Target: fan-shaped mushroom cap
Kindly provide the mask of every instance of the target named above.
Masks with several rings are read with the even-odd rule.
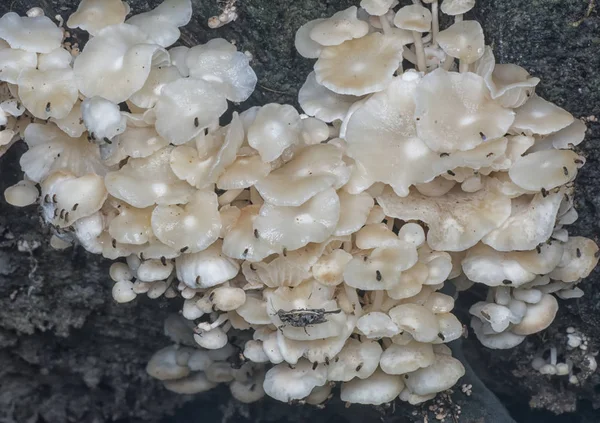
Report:
[[[567,282],[575,282],[580,279],[588,276],[598,263],[599,258],[598,253],[599,249],[595,242],[589,239],[581,237],[570,237],[566,243],[563,256],[560,265],[549,274],[552,279]]]
[[[159,136],[153,126],[145,127],[132,127],[130,126],[116,138],[112,140],[112,144],[105,144],[101,145],[104,162],[108,165],[117,165],[123,160],[129,157],[134,158],[143,158],[149,156],[168,145],[168,142],[163,138]]]
[[[425,241],[425,233],[422,227],[416,223],[410,222],[403,225],[400,229],[398,233],[398,237],[402,240],[409,243],[413,244],[417,248],[421,246]]]
[[[197,253],[189,254],[183,254],[176,259],[176,264],[177,278],[191,288],[208,288],[232,279],[239,273],[239,264],[234,260],[225,256],[222,252],[222,242],[219,240],[206,249]]]
[[[315,26],[327,19],[315,19],[303,24],[297,31],[295,35],[295,45],[296,49],[301,56],[312,59],[318,58],[323,46],[310,38],[310,33]]]
[[[397,244],[393,246],[376,248],[369,254],[361,254],[354,257],[348,264],[344,270],[344,279],[347,285],[358,289],[369,290],[392,289],[400,283],[401,279],[401,272],[410,268],[417,262],[416,248],[412,245],[404,242],[398,239]]]
[[[319,243],[324,241],[333,233],[339,219],[340,211],[339,199],[334,189],[330,188],[316,195],[299,207],[281,207],[265,203],[262,207],[259,215],[254,222],[255,236],[262,237],[276,249],[281,250],[285,248],[289,250],[294,250],[302,247],[311,242]]]
[[[218,201],[217,196],[214,192],[204,191],[197,191],[190,199],[189,203],[182,207],[175,205],[161,205],[156,207],[152,214],[152,228],[155,235],[160,241],[174,249],[182,249],[194,253],[205,249],[218,238],[221,227],[221,220],[218,211]]]
[[[483,77],[492,97],[504,107],[513,108],[522,106],[534,92],[535,88],[540,81],[540,78],[531,77],[529,73],[521,67],[513,64],[496,64],[492,49],[486,45],[484,54],[476,64],[476,73]]]
[[[172,380],[167,380],[163,382],[164,387],[168,390],[176,393],[189,395],[204,392],[212,389],[217,386],[217,384],[208,380],[203,372],[198,372],[189,375],[183,378]]]
[[[356,377],[360,379],[364,379],[372,375],[377,369],[382,352],[382,348],[377,341],[369,341],[361,342],[350,337],[336,359],[327,366],[328,375],[327,378],[331,381],[341,381],[346,382]]]
[[[499,304],[483,302],[477,302],[469,309],[469,313],[488,323],[495,332],[499,333],[505,331],[511,323],[518,323],[521,319],[514,315],[509,308]]]
[[[16,13],[10,12],[3,15],[0,19],[0,39],[4,40],[14,49],[18,49],[36,53],[48,53],[60,47],[63,37],[62,31],[46,16],[26,17],[21,17]]]
[[[196,149],[188,145],[177,146],[171,154],[170,164],[174,173],[181,179],[200,189],[215,183],[221,174],[236,158],[236,154],[244,140],[243,127],[238,115],[234,113],[231,123],[227,126],[210,133],[206,136],[202,135],[196,140]]]
[[[367,338],[376,339],[386,337],[392,337],[398,334],[400,330],[387,314],[380,312],[370,312],[360,317],[357,322],[357,327]]]
[[[380,364],[383,371],[388,374],[399,375],[407,373],[429,366],[434,363],[435,359],[432,344],[412,341],[406,345],[391,344],[382,354]]]
[[[143,87],[129,98],[129,101],[140,108],[147,109],[154,107],[159,97],[163,87],[167,84],[181,78],[181,74],[176,66],[159,66],[157,67],[153,67]]]
[[[186,63],[190,77],[203,80],[210,83],[230,101],[239,102],[245,101],[253,92],[257,82],[257,77],[250,65],[250,58],[242,52],[237,51],[235,47],[223,39],[214,39],[205,44],[192,47],[187,54]]]
[[[259,155],[243,156],[237,157],[235,161],[229,166],[225,170],[221,175],[217,181],[217,187],[222,190],[243,189],[252,186],[268,175],[271,170],[271,165],[262,161]]]
[[[425,7],[419,4],[415,4],[413,5],[405,6],[399,9],[395,15],[393,21],[395,26],[402,29],[419,32],[421,33],[430,31],[432,19],[431,11]]]
[[[95,36],[97,32],[107,26],[123,23],[128,12],[128,8],[125,3],[120,0],[82,0],[78,6],[77,10],[68,17],[67,24],[68,28],[79,28],[90,33],[90,35]]]
[[[379,33],[373,33],[363,37],[347,41],[337,46],[324,47],[314,67],[317,82],[336,93],[358,96],[383,90],[391,81],[394,73],[402,59],[403,47],[391,36],[386,36]]]
[[[574,119],[570,113],[534,94],[525,104],[515,110],[515,118],[511,130],[519,133],[545,135],[558,131],[573,123]]]
[[[529,304],[525,315],[520,323],[512,327],[511,330],[515,335],[530,335],[541,331],[547,328],[553,321],[558,310],[558,303],[555,297],[549,294],[545,294],[541,300],[536,304]]]
[[[415,304],[408,303],[402,304],[391,309],[388,313],[393,322],[402,330],[408,332],[416,341],[423,342],[431,342],[438,338],[439,326],[434,314],[423,306]]]
[[[329,18],[317,22],[310,31],[309,35],[312,40],[323,46],[330,46],[342,44],[345,41],[365,36],[369,31],[369,24],[357,18],[357,6],[352,6],[342,11],[339,11]]]
[[[343,151],[333,145],[321,144],[316,144],[303,149],[295,155],[293,159],[278,169],[273,171],[265,178],[261,180],[255,185],[262,198],[267,202],[275,206],[300,206],[317,194],[331,187],[338,189],[348,181],[350,174],[350,170],[342,159]]]
[[[328,286],[334,286],[343,282],[343,272],[345,267],[350,260],[352,260],[352,256],[343,250],[337,249],[326,255],[324,255],[312,266],[312,274],[315,279],[322,284]]]
[[[360,6],[370,15],[377,16],[381,16],[386,14],[392,6],[395,0],[361,0]]]
[[[187,25],[191,19],[192,15],[192,7],[191,0],[165,0],[154,9],[131,17],[125,23],[136,26],[146,33],[151,40],[163,47],[168,47],[177,41],[180,36],[180,32],[179,27]]]
[[[86,98],[81,104],[81,112],[84,123],[92,137],[101,140],[105,138],[111,139],[118,134],[123,133],[126,128],[127,121],[125,117],[121,115],[119,106],[110,101],[100,97]]]
[[[319,366],[313,370],[310,362],[306,360],[301,360],[292,369],[286,364],[280,364],[273,367],[267,371],[263,385],[264,390],[267,395],[279,401],[286,402],[307,397],[315,387],[324,385],[327,381],[327,371],[326,366]]]
[[[379,405],[393,401],[400,393],[405,388],[401,376],[389,375],[377,369],[369,378],[363,379],[356,378],[348,382],[342,384],[340,397],[342,401],[351,403],[375,405]]]
[[[485,333],[484,328],[485,326],[479,318],[473,317],[471,320],[471,325],[479,341],[486,347],[492,349],[510,349],[520,344],[525,338],[525,336],[515,334],[510,331],[506,331],[498,334],[492,333]]]
[[[69,136],[75,138],[80,138],[87,129],[82,121],[81,102],[77,101],[73,107],[68,115],[63,118],[59,119],[51,118],[50,121],[54,123],[64,132]]]
[[[342,190],[337,193],[340,201],[340,217],[334,233],[335,236],[340,236],[349,235],[358,231],[361,227],[365,225],[370,212],[374,205],[374,201],[370,194],[365,192],[355,195],[350,194]]]
[[[168,54],[157,45],[151,44],[145,34],[135,26],[124,24],[110,26],[103,29],[85,45],[84,49],[74,62],[74,69],[79,91],[87,97],[99,96],[115,103],[123,102],[143,87],[151,70],[151,66],[155,58]]]
[[[172,261],[167,261],[165,265],[159,260],[154,259],[152,260],[146,260],[142,262],[136,272],[137,277],[140,281],[147,282],[152,282],[167,279],[173,270],[174,267]]]
[[[552,149],[535,152],[517,159],[509,171],[509,175],[512,181],[520,187],[527,190],[536,191],[543,189],[549,190],[565,184],[574,180],[580,167],[583,166],[584,159],[574,152],[570,150],[556,150]]]
[[[90,173],[94,173],[101,176],[105,175],[109,170],[100,160],[98,146],[90,143],[84,138],[72,138],[68,136],[57,127],[50,124],[45,125],[34,123],[30,123],[25,130],[23,138],[29,147],[28,151],[21,156],[20,163],[21,167],[29,179],[36,182],[40,182],[53,172],[59,170],[69,171],[78,177]]]
[[[122,243],[138,245],[142,245],[150,241],[152,237],[151,218],[153,208],[138,209],[125,204],[118,204],[117,209],[119,214],[110,221],[108,228],[109,233],[118,243]]]
[[[527,250],[532,250],[538,245],[548,240],[552,234],[556,220],[557,215],[564,193],[560,191],[544,196],[538,193],[532,198],[528,196],[518,197],[512,200],[511,213],[510,217],[499,227],[483,237],[483,242],[491,246],[498,251]]]
[[[20,74],[17,81],[19,88],[19,97],[27,109],[36,117],[44,120],[52,117],[58,119],[66,117],[73,107],[78,97],[78,91],[75,83],[74,72],[70,69],[56,69],[44,71],[33,69],[23,69]]]
[[[7,203],[17,207],[24,207],[35,203],[39,195],[39,193],[33,181],[23,180],[5,189],[4,193],[4,197]]]
[[[342,120],[346,115],[351,105],[360,99],[360,97],[340,94],[330,90],[317,82],[315,73],[311,71],[298,94],[298,102],[305,113],[320,119],[326,122],[332,122],[336,120]]]
[[[284,150],[291,145],[297,144],[300,140],[301,122],[299,113],[290,105],[283,105],[272,103],[266,105],[259,109],[256,117],[247,132],[247,136],[249,145],[257,150],[264,162],[270,162],[280,157]]]
[[[146,367],[146,372],[152,377],[159,380],[170,380],[183,378],[190,373],[190,369],[185,365],[181,365],[177,362],[178,348],[177,346],[170,346],[157,351],[151,358]]]
[[[42,182],[42,197],[44,200],[42,204],[42,208],[45,219],[49,222],[58,227],[64,228],[70,226],[78,219],[89,216],[98,211],[102,206],[107,197],[107,193],[103,182],[103,178],[95,174],[89,174],[79,177],[67,172],[59,171],[52,174]]]
[[[28,69],[35,69],[38,62],[38,58],[36,53],[28,51],[8,48],[8,46],[0,45],[0,81],[5,81],[12,84],[16,84],[21,71]]]
[[[469,64],[474,62],[481,58],[484,53],[485,44],[483,30],[478,21],[460,21],[455,23],[445,30],[440,31],[436,39],[440,46],[448,56],[460,59],[464,63]]]
[[[441,7],[441,11],[446,14],[454,16],[455,15],[463,14],[467,12],[473,8],[475,4],[475,0],[443,0]]]
[[[214,86],[206,81],[193,79],[180,79],[164,85],[155,108],[156,112],[156,130],[164,138],[176,145],[185,143],[199,134],[210,125],[218,121],[219,117],[227,110],[227,102],[223,94]]]
[[[109,173],[105,179],[107,189],[111,195],[139,208],[149,207],[154,204],[168,205],[173,204],[186,204],[195,190],[185,182],[178,179],[171,169],[169,162],[172,148],[165,148],[145,158],[130,159],[127,164],[117,171]]]
[[[557,132],[551,134],[546,137],[536,139],[535,145],[527,151],[531,153],[537,151],[551,149],[564,149],[571,148],[580,144],[585,138],[587,127],[581,120],[575,119],[573,123]]]
[[[500,226],[511,214],[511,202],[509,198],[499,194],[489,183],[485,187],[475,193],[465,193],[459,190],[454,190],[441,197],[427,197],[413,191],[408,197],[398,197],[390,188],[386,188],[383,193],[377,199],[387,215],[404,220],[421,220],[429,225],[429,230],[427,236],[428,245],[433,249],[443,251],[462,251],[474,245],[490,232]]]
[[[247,260],[251,262],[260,261],[272,254],[277,252],[262,237],[256,238],[254,233],[253,224],[259,213],[260,205],[252,205],[242,208],[240,216],[232,227],[225,235],[223,243],[223,252],[230,257],[243,260]]]
[[[252,325],[267,325],[271,324],[271,319],[267,311],[267,303],[255,297],[247,295],[245,303],[235,311],[247,322]],[[268,356],[267,343],[265,339],[264,351]],[[279,350],[277,350],[278,354]]]
[[[52,70],[59,69],[69,69],[73,60],[73,57],[70,52],[65,49],[61,47],[54,50],[49,53],[45,54],[40,54],[38,58],[38,64],[37,68],[42,71]]]
[[[194,339],[198,345],[204,348],[211,350],[217,350],[222,348],[226,346],[228,342],[228,338],[226,333],[219,326],[208,331],[202,331],[199,333],[194,335]]]
[[[405,382],[408,389],[412,392],[418,395],[428,395],[443,391],[452,387],[465,373],[465,369],[461,363],[456,359],[450,356],[437,354],[435,357],[435,362],[430,366],[420,369],[408,374],[408,378],[405,378]]]
[[[458,150],[469,150],[486,141],[502,137],[513,123],[515,113],[510,110],[505,109],[489,98],[488,90],[483,79],[478,75],[471,73],[464,73],[448,72],[442,69],[437,69],[423,77],[417,88],[415,96],[416,105],[415,114],[417,132],[420,138],[434,151],[451,152]]]

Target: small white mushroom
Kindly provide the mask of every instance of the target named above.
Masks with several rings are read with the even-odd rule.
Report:
[[[264,106],[259,109],[254,121],[250,126],[247,132],[247,136],[249,145],[257,150],[264,162],[270,162],[280,157],[284,150],[300,141],[301,122],[299,113],[291,106],[272,103]]]
[[[570,150],[555,150],[553,149],[534,152],[516,160],[514,164],[509,171],[509,175],[511,179],[515,184],[524,189],[533,191],[537,191],[542,189],[549,190],[565,184],[574,180],[577,175],[578,170],[584,163],[582,158],[576,153]]]
[[[5,189],[4,196],[6,202],[16,207],[25,207],[35,203],[37,201],[39,194],[38,190],[33,182],[28,180],[23,180]]]
[[[433,350],[432,345],[427,343],[420,343],[414,341],[402,346],[395,344],[390,345],[382,354],[380,364],[383,371],[388,374],[395,375],[401,375],[407,373],[429,366],[435,362],[435,356]]]
[[[478,21],[461,21],[455,23],[448,28],[440,32],[437,37],[437,41],[446,54],[460,60],[460,68],[462,72],[468,70],[468,65],[476,61],[483,56],[485,44],[483,30]]]
[[[387,314],[380,312],[371,312],[366,314],[365,314],[358,319],[357,328],[368,338],[376,338],[392,337],[398,334],[400,330]]]
[[[326,122],[332,122],[338,119],[343,119],[349,111],[351,105],[360,99],[360,97],[340,94],[330,90],[317,82],[315,72],[311,72],[298,93],[298,101],[304,112],[309,115],[321,119]]]
[[[48,53],[60,47],[63,37],[62,31],[46,16],[22,17],[14,12],[10,12],[3,15],[0,19],[0,39],[4,40],[13,48],[35,53]]]
[[[341,381],[346,382],[355,378],[364,379],[370,377],[376,370],[379,364],[380,358],[383,350],[377,341],[367,341],[361,342],[355,339],[349,338],[341,352],[331,361],[327,367],[327,379],[331,381]]]
[[[208,288],[217,285],[234,278],[239,271],[239,265],[236,261],[225,256],[222,252],[222,241],[217,241],[206,249],[197,253],[189,254],[184,254],[176,258],[176,269],[178,279],[186,284],[189,288]]]
[[[518,133],[546,135],[556,132],[570,125],[574,120],[573,116],[563,109],[547,101],[534,94],[525,104],[515,110],[516,114],[512,126],[512,130]]]
[[[217,386],[217,384],[208,380],[203,372],[197,372],[183,378],[174,380],[167,380],[162,382],[167,390],[180,394],[185,394],[189,395],[207,391],[212,389]]]
[[[377,371],[367,379],[362,379],[356,378],[348,382],[342,384],[340,397],[342,401],[352,403],[374,405],[379,405],[393,401],[400,393],[404,388],[404,384],[400,376],[386,374],[380,370]]]
[[[183,378],[191,372],[188,366],[177,364],[177,356],[178,350],[177,346],[170,346],[157,351],[151,358],[146,367],[146,371],[149,375],[158,380],[170,380]]]
[[[438,338],[439,326],[436,318],[428,309],[420,305],[407,303],[409,304],[402,304],[391,309],[388,313],[393,322],[401,329],[410,333],[415,340],[421,342],[432,342]]]
[[[319,366],[313,370],[310,362],[306,360],[301,360],[292,369],[286,364],[278,364],[266,372],[263,388],[267,395],[279,401],[286,402],[307,397],[315,387],[324,385],[327,381],[327,370],[325,366]]]
[[[436,355],[434,363],[430,366],[420,369],[408,374],[405,382],[408,389],[412,392],[418,395],[426,395],[433,394],[444,391],[454,386],[465,373],[465,369],[461,363],[456,359],[450,356],[444,355]]]
[[[345,41],[365,36],[369,31],[369,27],[368,23],[358,19],[356,6],[352,6],[342,11],[339,11],[329,18],[320,21],[315,24],[310,31],[309,35],[312,40],[323,46],[332,46],[341,44]]]
[[[127,4],[120,0],[82,0],[78,6],[77,10],[68,17],[67,24],[68,28],[79,28],[90,33],[90,35],[95,36],[99,30],[107,26],[123,23],[128,12]]]
[[[192,5],[191,0],[165,0],[155,8],[147,12],[143,12],[128,19],[125,23],[138,27],[148,35],[151,40],[163,47],[167,47],[173,44],[179,39],[180,35],[179,27],[187,25],[191,19],[192,15]]]
[[[547,328],[552,322],[558,310],[558,303],[554,296],[546,293],[537,304],[529,304],[525,315],[520,323],[512,327],[511,330],[515,335],[528,335],[539,332]]]
[[[302,25],[297,31],[295,35],[295,47],[300,55],[306,58],[314,59],[318,58],[323,46],[310,38],[310,33],[314,27],[325,20],[324,18],[318,19],[312,20]]]

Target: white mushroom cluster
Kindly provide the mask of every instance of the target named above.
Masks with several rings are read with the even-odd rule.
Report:
[[[471,307],[473,330],[485,346],[508,349],[552,323],[560,299],[574,298],[584,293],[575,285],[598,264],[598,248],[593,241],[569,235],[565,227],[578,218],[573,206],[573,181],[585,160],[572,150],[585,136],[585,126],[567,112],[534,94],[538,80],[516,65],[497,65],[479,24],[462,18],[475,2],[444,0],[440,10],[455,17],[455,24],[440,31],[437,0],[401,7],[395,1],[371,0],[301,26],[295,40],[301,55],[318,60],[298,95],[304,115],[289,105],[269,104],[234,114],[228,125],[218,123],[230,102],[242,102],[250,96],[258,80],[246,55],[221,38],[194,47],[172,47],[192,14],[190,0],[167,0],[153,10],[127,18],[130,9],[120,1],[84,0],[67,24],[88,31],[91,39],[75,58],[61,45],[62,31],[47,17],[20,17],[11,13],[0,19],[0,33],[7,63],[0,65],[4,96],[0,108],[6,115],[7,146],[20,134],[29,147],[19,162],[27,178],[4,193],[8,201],[19,207],[39,201],[44,220],[55,229],[53,246],[72,242],[112,260],[113,298],[122,304],[142,295],[184,298],[182,314],[190,323],[170,321],[167,332],[178,345],[158,351],[148,365],[148,373],[176,392],[194,394],[228,382],[234,397],[248,403],[267,395],[281,401],[322,405],[339,383],[343,402],[378,405],[397,399],[416,405],[453,386],[466,372],[445,344],[462,336],[464,327],[453,314],[454,297],[441,292],[448,279],[460,290],[476,282],[490,286],[487,300]],[[236,370],[226,361],[239,355],[244,362]],[[33,118],[20,126],[18,118],[26,108]]]

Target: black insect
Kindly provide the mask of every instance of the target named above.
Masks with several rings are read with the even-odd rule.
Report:
[[[280,329],[286,326],[301,327],[306,331],[306,327],[327,322],[326,316],[329,314],[337,314],[341,312],[341,309],[327,311],[324,309],[293,309],[288,311],[280,309],[275,313],[284,324],[278,328]]]
[[[199,119],[197,116],[194,120],[194,125],[197,129],[199,126]]]

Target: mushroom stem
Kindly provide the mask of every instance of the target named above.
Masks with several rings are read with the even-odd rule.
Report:
[[[465,73],[469,71],[469,64],[464,62],[461,58],[459,61],[459,72],[461,73]]]
[[[243,189],[237,189],[233,190],[229,190],[224,193],[220,196],[219,195],[218,200],[219,206],[223,206],[229,204],[235,200],[243,191]]]
[[[464,15],[462,14],[458,14],[456,15],[455,16],[455,23],[462,22],[464,17]]]
[[[436,0],[431,4],[432,22],[432,46],[437,46],[437,38],[439,31],[439,18],[438,1]]]
[[[557,351],[556,347],[552,346],[550,349],[550,364],[555,365],[557,364]]]
[[[354,313],[356,317],[359,317],[363,315],[363,312],[362,307],[359,300],[358,295],[355,289],[351,287],[346,284],[342,284],[344,285],[345,292],[348,299],[352,305],[354,309]]]
[[[454,58],[448,55],[446,55],[446,58],[444,62],[443,63],[442,68],[447,71],[449,71],[454,63]]]
[[[426,64],[424,48],[420,32],[412,31],[413,35],[416,52],[417,60],[417,68],[419,71],[426,72]]]
[[[381,16],[379,16],[379,20],[383,30],[384,35],[391,35],[391,28],[388,20],[385,14]]]
[[[405,48],[403,51],[403,58],[407,60],[411,63],[415,65],[417,64],[417,57],[415,53],[410,49],[409,48]]]
[[[258,205],[265,203],[264,202],[264,201],[258,192],[258,191],[254,185],[250,187],[250,200],[253,205],[259,204]]]
[[[374,291],[374,295],[371,308],[370,312],[371,311],[377,311],[381,310],[383,304],[384,298],[384,292],[381,290],[376,290],[378,291]]]
[[[389,229],[393,231],[394,225],[394,218],[387,216],[386,217],[387,221],[386,225],[388,228]]]
[[[218,327],[229,320],[228,316],[225,312],[219,315],[219,316],[215,321],[211,323],[203,322],[198,324],[196,328],[199,331],[203,332],[207,332],[212,330]]]

